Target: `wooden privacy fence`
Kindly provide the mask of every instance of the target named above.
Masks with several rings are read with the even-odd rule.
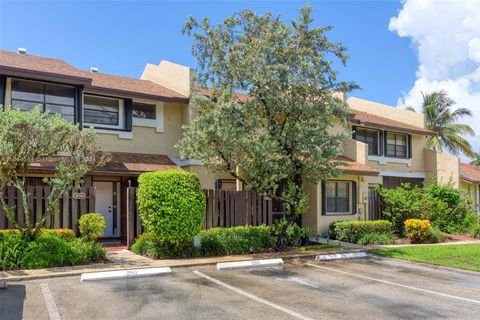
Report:
[[[257,226],[264,224],[268,225],[272,223],[272,202],[269,198],[257,195],[255,191],[240,191],[208,190],[204,190],[206,197],[206,205],[205,228],[242,226],[249,225]]]
[[[59,214],[52,215],[46,222],[46,228],[69,228],[77,231],[78,220],[83,213],[95,212],[95,187],[82,187],[82,188],[69,191],[58,201],[58,208]],[[27,193],[29,194],[28,203],[31,210],[30,221],[32,223],[40,220],[47,207],[47,198],[50,194],[51,188],[46,186],[27,186]],[[7,187],[3,196],[6,203],[10,206],[14,206],[15,215],[20,226],[24,226],[26,217],[23,208],[21,195],[15,187]],[[13,228],[13,224],[9,221],[5,215],[3,206],[0,204],[0,229]]]
[[[207,229],[215,227],[229,227],[251,225],[255,226],[263,224],[267,225],[273,223],[272,206],[272,202],[269,198],[257,195],[254,191],[232,191],[203,189],[206,196],[206,206],[204,228]],[[138,212],[136,193],[136,187],[131,187],[127,189],[127,223],[128,227],[127,238],[127,242],[129,245],[133,243],[134,239],[142,233],[143,229]]]

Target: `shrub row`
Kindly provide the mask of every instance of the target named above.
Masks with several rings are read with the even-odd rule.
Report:
[[[73,231],[67,229],[57,230],[52,230],[44,229],[39,236],[32,240],[28,235],[19,231],[4,231],[0,232],[0,270],[43,268],[62,266],[69,266],[94,261],[104,260],[106,255],[105,251],[101,245],[84,239],[74,238]]]
[[[388,221],[382,220],[373,220],[371,221],[342,221],[334,222],[331,227],[334,231],[334,237],[338,240],[356,243],[360,241],[363,242],[370,242],[364,237],[370,237],[371,239],[375,235],[381,235],[386,239],[392,239],[392,223]]]
[[[259,252],[263,252],[273,247],[275,243],[275,238],[271,233],[270,227],[265,226],[241,226],[229,228],[214,228],[200,231],[201,247],[199,248],[194,247],[191,241],[173,244],[163,239],[163,237],[150,233],[145,233],[137,238],[131,249],[135,253],[147,256],[156,259],[162,259],[182,257],[207,256],[234,254],[243,254]]]
[[[417,186],[411,189],[408,185],[403,185],[395,189],[378,188],[378,191],[382,197],[383,201],[383,212],[384,218],[392,222],[395,230],[399,234],[403,234],[404,228],[404,222],[409,219],[429,220],[434,226],[447,233],[467,233],[478,219],[474,216],[474,208],[472,204],[472,199],[463,196],[461,191],[449,185],[440,185],[431,182],[422,187]]]

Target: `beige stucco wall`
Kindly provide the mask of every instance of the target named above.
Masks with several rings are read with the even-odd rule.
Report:
[[[424,149],[425,159],[425,170],[432,179],[434,179],[437,183],[444,184],[451,183],[454,187],[458,188],[460,185],[460,160],[456,157],[438,152],[426,148]]]
[[[182,125],[184,110],[188,105],[177,103],[164,103],[164,133],[156,132],[156,128],[148,127],[133,126],[133,139],[124,139],[114,132],[110,133],[97,133],[103,150],[117,152],[141,153],[148,154],[161,154],[170,156],[173,158],[179,158],[178,150],[173,146],[182,138]]]
[[[310,201],[310,205],[303,218],[304,226],[309,227],[316,234],[321,234],[328,231],[328,228],[331,222],[345,220],[367,220],[368,198],[368,185],[367,180],[363,177],[355,175],[344,175],[339,178],[334,180],[345,180],[357,182],[357,213],[344,215],[340,214],[336,215],[322,215],[321,209],[322,207],[322,195],[321,184],[316,185],[308,184],[305,187],[305,192],[309,195]]]
[[[183,166],[182,169],[191,172],[195,173],[198,175],[201,185],[203,189],[214,189],[215,187],[215,182],[217,178],[217,175],[203,166],[199,165],[190,165],[188,166]]]
[[[418,113],[411,111],[387,105],[382,104],[367,100],[359,98],[353,97],[347,98],[347,102],[351,108],[357,110],[370,113],[379,116],[401,122],[413,125],[419,127],[424,128],[424,118],[423,113]]]
[[[347,139],[344,144],[343,147],[343,155],[348,158],[360,163],[364,164],[367,163],[368,149],[368,145],[362,142],[351,139]]]
[[[217,179],[235,179],[229,174],[221,174],[214,171],[208,169],[204,166],[200,165],[188,165],[180,167],[184,170],[195,173],[198,175],[202,188],[207,189],[215,189],[215,183]]]
[[[477,212],[480,212],[478,191],[480,187],[480,185],[468,182],[464,180],[460,180],[460,188],[462,192],[473,200],[473,204],[475,207]]]
[[[412,155],[411,160],[409,164],[403,163],[395,163],[395,159],[387,160],[385,164],[380,163],[379,161],[373,160],[368,160],[367,163],[368,166],[381,170],[391,170],[407,172],[425,172],[425,156],[424,151],[425,141],[425,137],[421,135],[412,134]]]
[[[170,89],[187,97],[190,95],[193,76],[193,69],[189,67],[162,60],[159,65],[147,64],[141,76],[141,79],[148,80]]]

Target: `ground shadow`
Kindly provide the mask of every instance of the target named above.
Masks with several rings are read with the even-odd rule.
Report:
[[[23,319],[23,315],[24,303],[26,295],[26,289],[25,285],[16,285],[11,285],[6,289],[0,289],[0,311],[1,319],[8,320],[19,320]]]

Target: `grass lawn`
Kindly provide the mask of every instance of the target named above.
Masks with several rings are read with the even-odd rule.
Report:
[[[377,254],[383,256],[408,260],[418,262],[469,270],[478,271],[480,272],[480,244],[464,244],[462,245],[445,245],[425,246],[405,247],[381,249],[372,250],[371,253]]]

